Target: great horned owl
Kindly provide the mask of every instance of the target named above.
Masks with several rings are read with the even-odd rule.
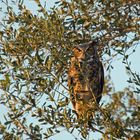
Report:
[[[68,83],[70,94],[71,101],[74,109],[79,117],[86,118],[88,119],[90,117],[94,115],[92,114],[95,107],[95,105],[99,104],[100,99],[101,100],[104,82],[104,72],[103,67],[98,55],[97,50],[97,42],[93,41],[90,41],[90,42],[77,46],[73,49],[73,56],[71,59],[71,64],[68,73]]]

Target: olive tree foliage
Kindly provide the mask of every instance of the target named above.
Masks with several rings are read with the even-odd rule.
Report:
[[[11,1],[5,0],[1,0],[1,2],[4,6],[6,11],[1,8],[1,13],[4,12],[5,16],[0,23],[0,34],[1,38],[0,45],[0,105],[7,108],[7,112],[4,116],[5,121],[0,121],[0,134],[1,138],[6,140],[13,139],[17,140],[27,138],[37,140],[50,138],[58,133],[62,133],[66,131],[72,135],[73,139],[88,139],[90,134],[92,138],[96,138],[94,133],[96,132],[100,133],[102,139],[138,139],[140,136],[140,114],[138,113],[140,110],[140,101],[138,98],[140,91],[140,74],[131,69],[131,60],[129,56],[136,51],[138,46],[140,47],[139,41],[140,39],[140,2],[136,0],[68,0],[58,0],[55,4],[55,6],[48,11],[46,10],[45,1],[33,0],[38,7],[36,14],[26,7],[23,0],[15,0]],[[67,84],[67,74],[73,47],[78,44],[86,42],[94,39],[98,40],[98,45],[97,45],[100,56],[106,70],[106,75],[103,99],[109,98],[109,102],[103,102],[98,106],[96,107],[95,116],[93,120],[93,126],[92,130],[85,128],[84,120],[78,120],[71,106]],[[127,74],[129,75],[128,86],[124,90],[116,92],[114,90],[115,85],[111,84],[110,71],[113,71],[112,62],[119,56],[126,69]]]

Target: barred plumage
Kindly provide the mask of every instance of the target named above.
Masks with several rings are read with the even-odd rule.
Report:
[[[73,51],[74,56],[71,59],[71,63],[68,74],[68,84],[70,91],[70,96],[73,107],[79,117],[86,118],[88,119],[93,116],[94,108],[95,108],[95,104],[99,104],[100,100],[101,100],[104,82],[104,72],[103,67],[98,55],[96,47],[97,43],[97,42],[94,41],[90,41],[90,42],[80,45],[74,48]]]

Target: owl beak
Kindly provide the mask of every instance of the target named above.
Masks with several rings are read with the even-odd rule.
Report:
[[[85,59],[84,58],[80,58],[82,59],[78,60],[79,66],[80,67],[82,68],[84,64]]]
[[[82,68],[83,64],[83,62],[81,60],[79,63],[79,67]]]

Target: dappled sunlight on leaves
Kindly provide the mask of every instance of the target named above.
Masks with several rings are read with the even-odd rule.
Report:
[[[28,138],[37,140],[50,138],[58,133],[65,131],[71,134],[74,139],[90,139],[89,135],[97,132],[101,134],[103,139],[139,139],[140,133],[140,112],[140,101],[139,97],[140,89],[140,77],[139,73],[132,70],[131,63],[129,56],[136,51],[139,45],[140,35],[140,16],[139,12],[140,6],[138,1],[130,0],[129,2],[124,0],[111,1],[103,0],[69,0],[71,1],[62,0],[58,1],[50,11],[47,11],[45,6],[43,6],[39,0],[34,0],[38,8],[35,15],[34,13],[24,5],[24,1],[21,0],[13,1],[17,9],[15,10],[7,0],[0,0],[0,2],[6,6],[6,11],[0,11],[5,13],[6,16],[0,22],[0,87],[1,91],[0,96],[0,104],[6,106],[7,110],[7,114],[4,116],[5,122],[0,122],[0,133],[3,139],[24,139]],[[74,46],[95,39],[99,41],[97,47],[101,60],[103,61],[106,72],[105,85],[103,93],[103,101],[99,106],[95,104],[95,115],[92,121],[93,129],[87,129],[84,119],[77,119],[76,112],[72,109],[68,92],[67,79],[67,74],[72,54],[72,50]],[[127,82],[129,85],[124,90],[116,92],[114,89],[115,85],[111,81],[110,73],[113,69],[112,62],[118,55],[121,56],[122,60],[129,78]],[[133,49],[132,53],[128,53],[130,49]],[[109,101],[105,101],[108,97]]]

